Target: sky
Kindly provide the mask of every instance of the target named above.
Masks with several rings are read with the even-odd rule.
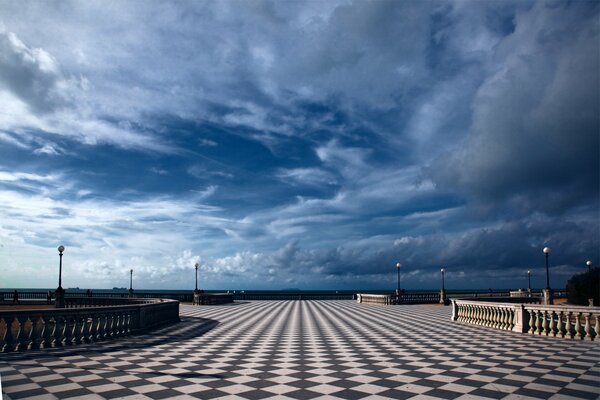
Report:
[[[408,290],[439,289],[443,266],[447,288],[526,288],[529,269],[535,289],[546,286],[544,247],[550,246],[550,286],[562,289],[570,275],[584,271],[587,259],[600,264],[600,70],[599,1],[245,1],[43,1],[1,0],[0,5],[0,288],[46,288],[58,286],[58,245],[64,245],[62,287],[100,288],[129,287],[129,269],[133,269],[134,289],[194,289],[194,263],[199,262],[199,287],[206,289],[396,289],[396,262],[401,262],[401,286]]]

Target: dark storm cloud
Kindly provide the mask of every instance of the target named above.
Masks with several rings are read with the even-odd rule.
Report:
[[[557,4],[540,2],[529,12],[515,16],[516,30],[500,44],[496,52],[496,70],[481,86],[473,100],[473,121],[463,146],[440,158],[429,168],[428,173],[441,188],[453,188],[463,193],[481,207],[514,215],[523,215],[536,211],[559,215],[576,206],[598,203],[600,173],[599,156],[600,140],[599,88],[598,4],[593,2],[561,3]]]
[[[103,1],[35,3],[7,0],[0,5],[5,28],[0,36],[0,141],[0,204],[10,218],[0,221],[0,239],[23,238],[23,253],[40,255],[62,237],[76,245],[85,271],[106,267],[106,284],[130,264],[144,273],[147,285],[161,285],[170,273],[183,283],[186,269],[200,259],[211,287],[393,287],[393,266],[400,260],[408,287],[436,287],[441,266],[447,267],[449,282],[471,286],[516,285],[514,277],[540,264],[542,246],[551,245],[557,285],[585,258],[599,259],[598,70],[598,6],[597,2],[472,1],[324,1],[295,2],[261,1],[178,2],[134,1],[107,4]],[[71,210],[67,217],[56,210]]]

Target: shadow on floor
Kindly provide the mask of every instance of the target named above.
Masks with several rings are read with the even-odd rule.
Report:
[[[0,364],[18,361],[36,360],[46,360],[52,358],[60,358],[72,356],[87,356],[146,348],[190,340],[202,336],[217,326],[220,322],[211,319],[185,316],[181,318],[181,322],[155,328],[142,334],[134,334],[86,344],[73,345],[30,351],[3,353],[3,359],[0,359]]]

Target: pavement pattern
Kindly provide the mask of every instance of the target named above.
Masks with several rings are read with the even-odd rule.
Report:
[[[109,398],[138,399],[187,398],[276,399],[403,399],[408,398],[431,399],[475,398],[490,399],[595,399],[600,397],[600,343],[521,334],[450,322],[451,307],[414,305],[389,306],[361,304],[351,301],[254,301],[218,306],[181,305],[182,322],[147,334],[86,345],[24,353],[0,354],[0,374],[4,399],[100,399]]]

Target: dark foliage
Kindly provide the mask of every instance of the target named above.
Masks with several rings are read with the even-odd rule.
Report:
[[[588,299],[593,298],[595,307],[600,305],[600,268],[596,267],[586,272],[573,275],[567,282],[566,289],[568,293],[568,303],[575,305],[588,305]]]

